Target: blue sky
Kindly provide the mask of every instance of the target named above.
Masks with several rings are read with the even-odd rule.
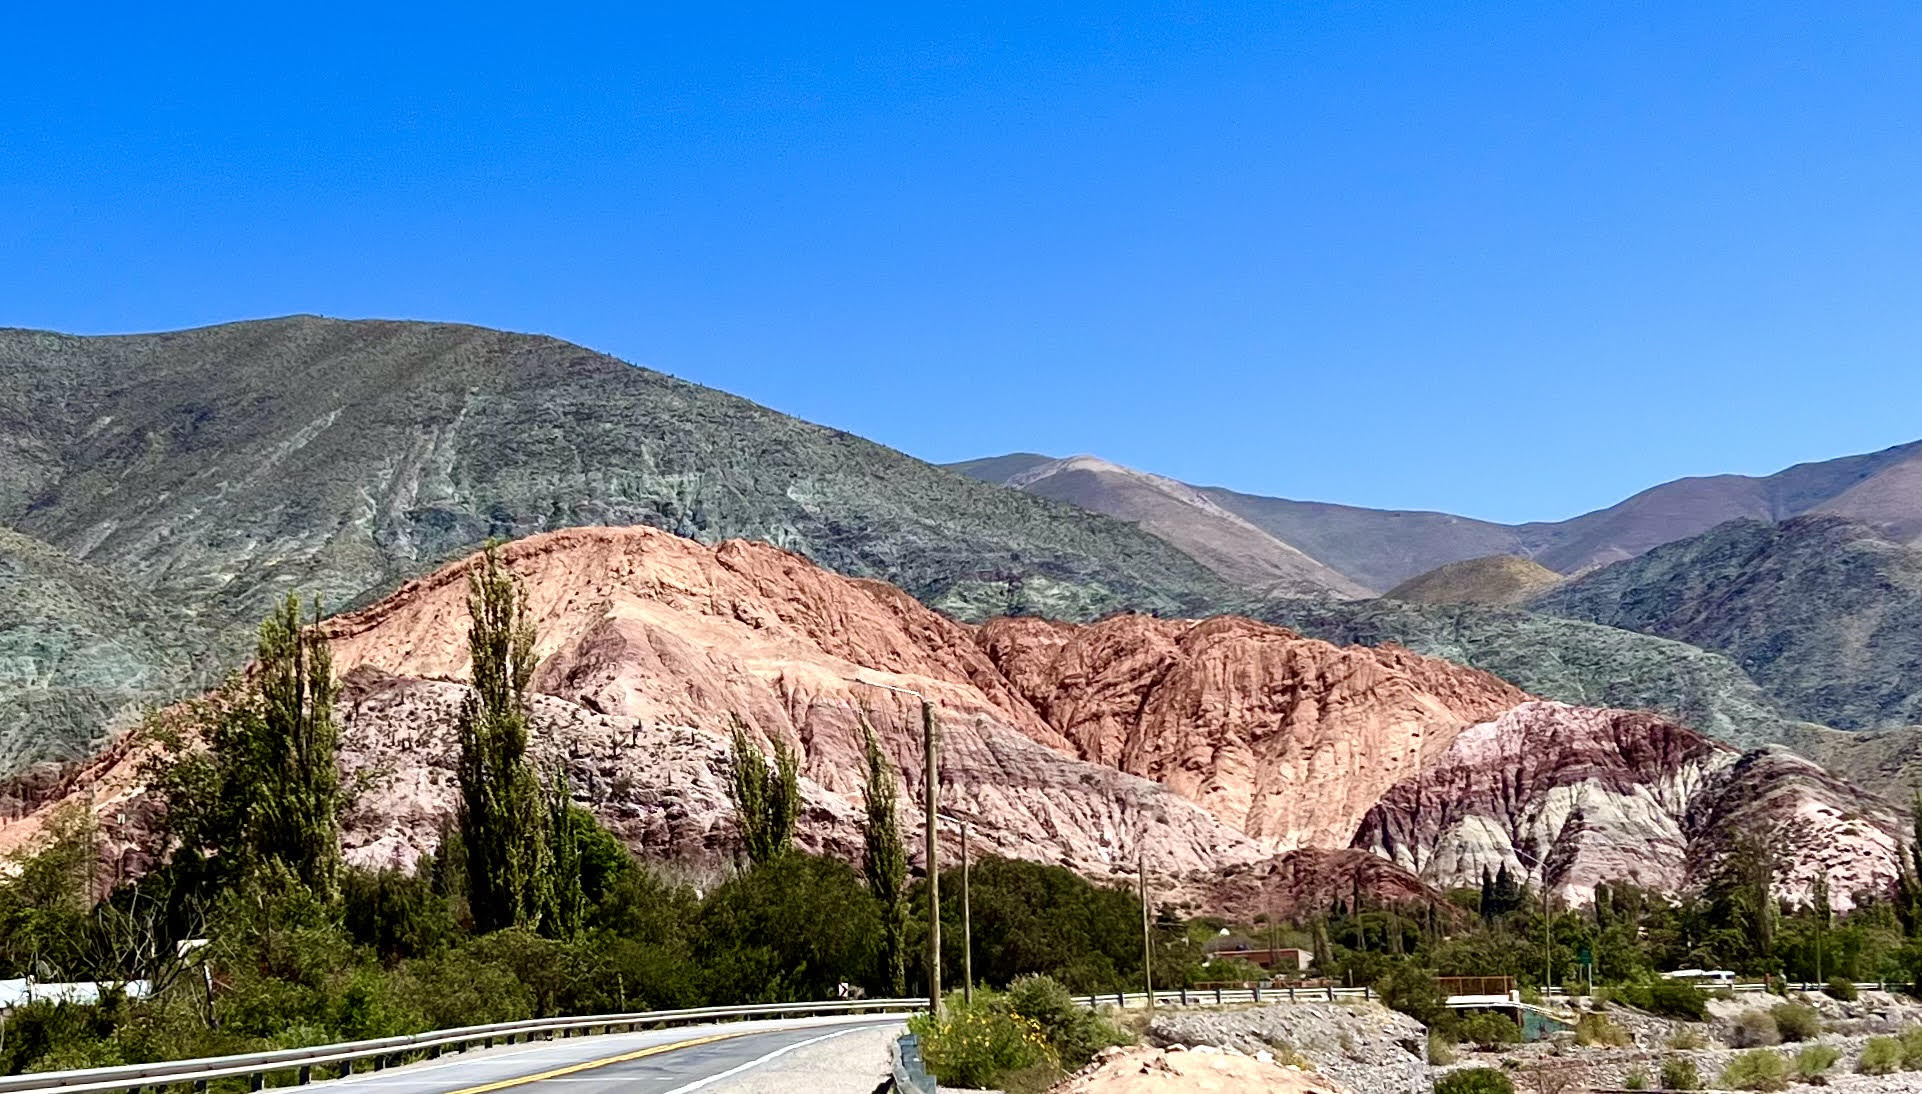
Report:
[[[1756,472],[1922,437],[1922,4],[1222,4],[907,8],[653,9],[535,18],[532,9],[251,6],[34,6],[10,16],[9,64],[0,68],[0,324],[91,333],[162,329],[295,312],[456,320],[554,334],[941,461],[1019,449],[1100,455],[1186,479],[1279,495],[1517,520],[1562,518],[1683,473]]]

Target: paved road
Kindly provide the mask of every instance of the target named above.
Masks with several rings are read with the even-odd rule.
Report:
[[[475,1051],[385,1071],[364,1073],[310,1087],[345,1094],[485,1094],[496,1091],[596,1094],[618,1091],[640,1094],[722,1094],[728,1086],[797,1052],[806,1051],[817,1057],[837,1039],[901,1022],[900,1016],[832,1016],[782,1021],[739,1022],[577,1038]]]

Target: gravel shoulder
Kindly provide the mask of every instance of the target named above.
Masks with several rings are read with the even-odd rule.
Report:
[[[701,1088],[701,1094],[873,1094],[888,1075],[891,1067],[890,1046],[905,1030],[904,1024],[863,1027],[807,1044]]]

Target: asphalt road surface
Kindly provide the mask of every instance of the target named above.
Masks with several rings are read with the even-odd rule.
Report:
[[[838,1040],[861,1045],[863,1057],[875,1051],[877,1029],[902,1024],[897,1016],[835,1016],[777,1021],[738,1022],[546,1041],[474,1051],[379,1072],[366,1072],[309,1087],[354,1094],[489,1094],[494,1091],[598,1094],[617,1091],[638,1094],[720,1094],[780,1068],[784,1059],[806,1053],[816,1068]],[[850,1072],[865,1076],[878,1071],[878,1060],[850,1060]]]

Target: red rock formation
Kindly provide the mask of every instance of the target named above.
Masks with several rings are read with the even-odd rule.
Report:
[[[720,777],[730,712],[739,712],[762,738],[796,741],[805,752],[803,844],[852,856],[860,774],[857,710],[866,706],[904,778],[907,809],[921,801],[921,747],[917,704],[861,681],[914,689],[940,711],[943,810],[973,819],[980,851],[1060,863],[1092,876],[1132,875],[1139,850],[1172,896],[1212,904],[1308,890],[1318,869],[1356,877],[1355,856],[1294,858],[1285,882],[1275,852],[1357,844],[1444,881],[1477,877],[1481,863],[1563,861],[1574,880],[1641,866],[1630,845],[1667,848],[1650,879],[1659,884],[1689,843],[1680,821],[1702,782],[1734,755],[1654,717],[1540,704],[1490,675],[1393,648],[1339,648],[1245,619],[1171,620],[1121,615],[1087,627],[1013,618],[974,627],[951,621],[888,585],[840,577],[767,545],[731,541],[714,548],[642,527],[556,531],[504,546],[501,557],[524,584],[539,633],[534,720],[536,754],[568,766],[577,795],[636,847],[685,861],[716,862],[730,853],[730,824]],[[343,762],[364,788],[347,822],[348,851],[357,862],[406,864],[431,846],[454,801],[452,720],[467,674],[466,559],[325,625],[342,679]],[[23,819],[0,819],[0,853],[31,839],[58,798],[87,793],[103,817],[139,810],[138,755],[123,744],[62,784],[35,787]],[[1384,863],[1359,875],[1385,899],[1420,899],[1412,879]],[[1575,804],[1584,806],[1580,838],[1566,822]]]
[[[1838,908],[1850,906],[1845,894],[1889,880],[1893,861],[1894,812],[1873,796],[1823,775],[1815,766],[1785,753],[1756,752],[1742,758],[1733,749],[1651,714],[1534,701],[1462,733],[1434,766],[1392,788],[1369,812],[1354,837],[1354,846],[1394,860],[1437,887],[1475,886],[1483,871],[1507,866],[1518,878],[1550,884],[1565,900],[1586,901],[1599,881],[1624,879],[1669,892],[1705,880],[1722,851],[1727,833],[1741,827],[1774,835],[1785,856],[1782,893],[1799,898],[1817,869],[1829,870]]]

